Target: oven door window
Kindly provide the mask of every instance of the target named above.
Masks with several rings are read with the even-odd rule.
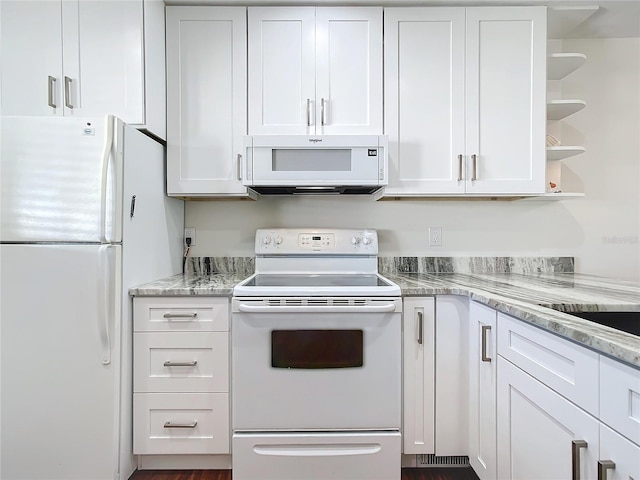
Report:
[[[300,369],[316,369],[355,368],[363,366],[363,330],[344,330],[275,330],[271,332],[271,360],[273,368]]]

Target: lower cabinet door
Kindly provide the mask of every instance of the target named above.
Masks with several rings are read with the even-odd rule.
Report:
[[[330,433],[233,433],[233,464],[232,468],[234,480],[331,480],[399,480],[401,476],[401,437],[399,432],[352,432]]]
[[[134,454],[229,454],[229,398],[227,393],[199,393],[195,394],[175,393],[135,393],[134,398]]]
[[[495,309],[479,303],[472,301],[469,308],[470,325],[469,336],[469,457],[471,466],[481,480],[496,480],[496,364],[497,360],[496,347],[496,323],[497,313]]]
[[[497,389],[497,409],[498,414],[497,435],[498,467],[497,476],[500,480],[512,479],[527,479],[564,480],[574,478],[595,479],[597,475],[596,468],[599,452],[599,422],[594,418],[503,358],[498,356]],[[574,450],[578,457],[577,465],[573,466],[572,457]]]
[[[600,453],[599,458],[600,468],[604,469],[603,474],[598,476],[598,480],[619,480],[640,479],[640,446],[636,445],[603,424],[600,424]]]

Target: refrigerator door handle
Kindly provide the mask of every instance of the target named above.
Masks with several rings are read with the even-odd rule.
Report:
[[[114,117],[111,115],[107,115],[105,125],[105,136],[102,156],[101,173],[101,192],[100,233],[100,241],[103,243],[107,243],[107,234],[106,230],[107,218],[107,201],[108,203],[107,192],[108,174],[110,161],[112,157],[113,142],[114,134]]]
[[[98,328],[102,350],[102,365],[109,365],[111,362],[111,345],[109,331],[110,304],[111,281],[109,255],[109,250],[113,247],[110,245],[99,246],[98,261],[98,300],[97,308]]]

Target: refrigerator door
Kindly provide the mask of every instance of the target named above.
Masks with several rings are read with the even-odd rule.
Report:
[[[103,118],[4,117],[0,118],[1,139],[0,186],[0,242],[106,242],[103,237],[111,236],[109,220],[113,214],[114,180],[110,138],[106,135],[108,122]],[[103,175],[110,176],[103,181]]]
[[[120,317],[118,307],[120,300],[120,246],[96,245],[0,245],[1,270],[0,275],[0,314],[2,319],[1,356],[1,463],[0,478],[8,480],[27,479],[54,480],[112,480],[117,477],[119,425],[119,346],[118,342]]]

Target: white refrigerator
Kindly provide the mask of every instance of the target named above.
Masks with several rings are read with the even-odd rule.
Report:
[[[165,149],[160,143],[113,117],[92,118],[1,117],[0,195],[0,478],[39,480],[126,480],[137,467],[132,452],[132,303],[127,290],[132,286],[175,274],[182,271],[182,240],[184,201],[165,197]]]

